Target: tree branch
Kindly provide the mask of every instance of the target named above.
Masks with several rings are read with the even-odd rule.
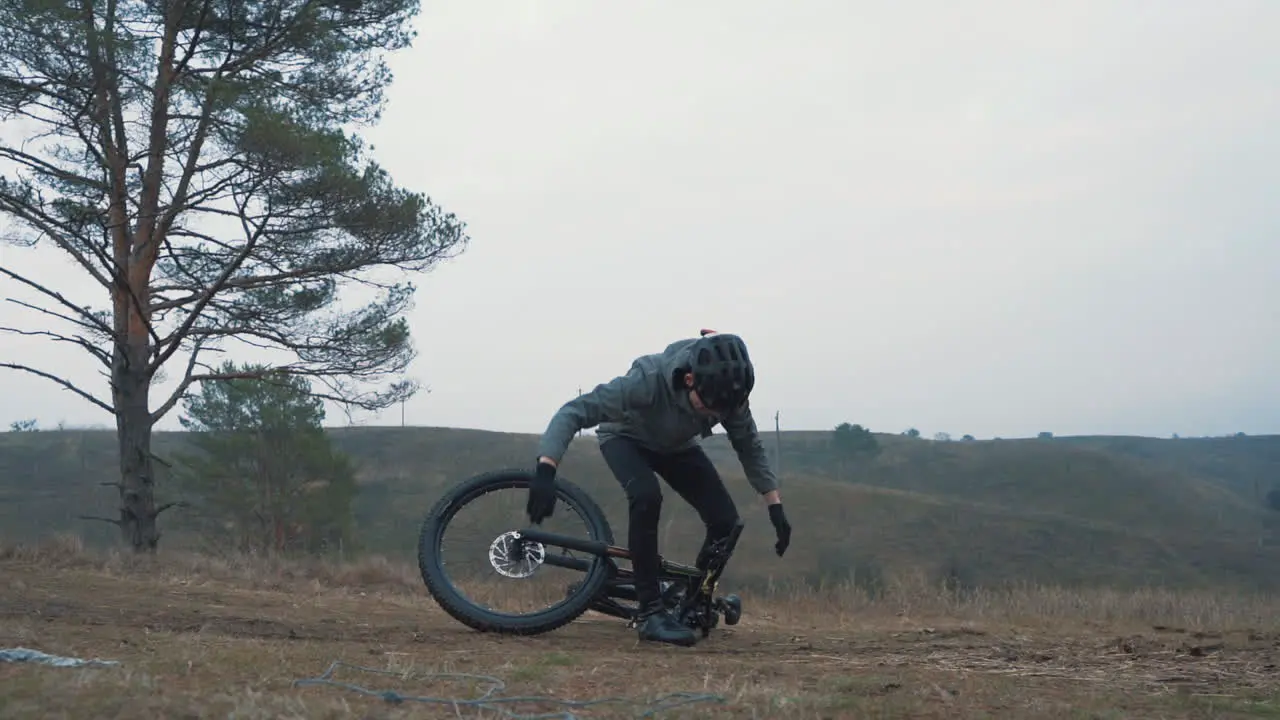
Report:
[[[204,338],[198,338],[195,342],[183,377],[178,386],[158,409],[151,414],[152,422],[157,422],[167,414],[185,395],[186,391],[192,383],[194,370],[198,363],[198,357],[203,348]]]
[[[0,192],[0,212],[8,213],[24,221],[41,233],[49,237],[59,247],[70,255],[92,277],[105,288],[110,287],[110,280],[98,270],[72,241],[62,233],[69,230],[64,224],[31,202],[22,199],[15,195]],[[92,247],[86,241],[84,245]]]
[[[209,80],[196,131],[188,150],[188,156],[178,185],[173,194],[170,207],[160,220],[157,230],[159,238],[163,238],[179,213],[185,208],[189,187],[200,161],[200,154],[209,131],[212,119],[216,95],[221,77],[217,74]]]
[[[105,332],[99,325],[91,324],[70,316],[33,304],[13,298],[6,298],[6,302],[12,303],[21,307],[46,315],[50,316],[84,329],[90,332]]]
[[[127,217],[128,208],[127,149],[113,142],[110,82],[107,76],[108,70],[100,54],[101,48],[94,16],[93,0],[81,0],[82,17],[94,99],[93,116],[104,161],[104,167],[109,177],[108,227],[113,237],[115,263],[117,276],[127,267],[127,251],[131,243],[131,234]]]
[[[168,138],[167,118],[170,102],[171,87],[176,74],[174,63],[176,48],[176,40],[181,19],[186,9],[186,2],[168,2],[164,32],[160,46],[152,102],[147,155],[148,159],[144,172],[138,216],[138,245],[134,250],[134,258],[149,267],[153,265],[160,246],[160,235],[156,233],[159,217],[159,200],[164,168],[164,151]],[[145,309],[140,309],[140,313],[145,313]]]
[[[174,507],[182,508],[189,507],[189,503],[185,501],[174,501],[165,503],[156,508],[154,512],[154,517],[158,517],[162,513]]]
[[[7,368],[26,372],[49,380],[58,384],[108,412],[114,415],[115,411],[111,405],[95,397],[89,393],[77,387],[69,381],[41,370],[24,365],[5,362],[0,362],[0,368]]]
[[[17,163],[43,174],[51,175],[66,183],[71,183],[105,192],[107,188],[104,183],[73,173],[20,150],[6,146],[0,146],[0,158],[7,158]]]
[[[333,389],[333,393],[318,392],[313,389],[306,393],[312,397],[333,402],[343,408],[355,407],[366,410],[374,410],[381,409],[382,403],[355,398],[347,394],[343,394],[329,382],[333,376],[347,373],[330,373],[287,365],[266,367],[262,371],[213,372],[191,376],[190,382],[242,380],[253,380],[281,387],[289,387],[282,383],[273,382],[271,378],[272,374],[312,378],[316,379]],[[396,390],[409,388],[411,384],[405,383]]]
[[[113,519],[97,516],[79,515],[78,519],[90,521],[98,521],[108,523],[120,527],[123,525],[122,521],[118,519]]]
[[[70,319],[48,310],[34,306],[24,302],[9,298],[11,302],[31,308],[66,319],[87,329],[98,329],[110,338],[117,338],[114,329],[87,309],[75,305],[60,293],[14,272],[0,265],[0,273],[9,277],[55,300],[60,304],[76,313],[87,321],[82,323]]]
[[[268,225],[264,221],[255,231],[246,234],[246,241],[243,248],[204,291],[201,297],[180,326],[165,339],[171,344],[156,356],[156,359],[149,365],[153,369],[159,367],[173,355],[204,309],[214,297],[225,285],[228,280],[251,254],[264,234]]]
[[[119,78],[122,69],[116,54],[117,40],[115,36],[117,19],[118,0],[106,0],[106,9],[103,32],[107,39],[105,46],[105,64],[102,77],[105,81],[110,95],[110,109],[111,123],[115,138],[115,146],[121,158],[129,158],[128,136],[123,115],[124,105]],[[172,3],[169,5],[180,5],[180,3]],[[121,191],[126,186],[122,183]],[[121,177],[123,180],[123,166]]]
[[[36,336],[52,338],[55,342],[64,342],[80,346],[109,368],[111,363],[109,354],[95,346],[83,337],[69,337],[55,332],[26,330],[4,326],[0,326],[0,332],[29,336]]]
[[[208,0],[204,0],[201,4],[200,14],[188,42],[187,51],[175,68],[175,74],[181,74],[185,72],[190,62],[195,55],[201,39],[212,3]]]

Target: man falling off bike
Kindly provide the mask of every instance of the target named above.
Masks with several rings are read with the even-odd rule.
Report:
[[[687,646],[696,643],[695,632],[672,616],[662,605],[657,577],[659,566],[658,532],[662,495],[655,473],[697,511],[706,528],[706,537],[695,566],[706,571],[710,545],[728,535],[739,519],[737,509],[718,472],[699,444],[699,439],[711,436],[714,425],[722,424],[753,488],[763,496],[777,537],[775,550],[780,557],[789,545],[791,529],[783,510],[777,483],[747,401],[754,384],[754,370],[744,342],[737,335],[704,330],[698,338],[675,341],[660,353],[644,355],[634,360],[628,372],[563,405],[552,418],[538,445],[535,477],[530,487],[527,509],[530,520],[537,525],[554,511],[556,469],[577,431],[596,426],[601,454],[626,493],[629,509],[628,537],[639,608],[637,621],[640,639]]]

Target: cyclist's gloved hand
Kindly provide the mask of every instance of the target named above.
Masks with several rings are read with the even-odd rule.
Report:
[[[546,518],[553,514],[556,498],[555,479],[557,468],[549,463],[539,462],[536,467],[535,476],[530,485],[526,510],[531,522],[538,525]]]
[[[777,554],[780,558],[789,546],[791,534],[791,526],[786,517],[781,503],[776,503],[768,506],[769,517],[775,529],[777,540],[775,548]]]

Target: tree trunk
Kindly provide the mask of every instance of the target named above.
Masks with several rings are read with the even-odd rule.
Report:
[[[124,539],[136,553],[155,552],[159,538],[156,526],[157,513],[154,498],[154,464],[151,446],[153,420],[149,406],[151,374],[148,368],[152,338],[150,323],[150,273],[154,262],[156,249],[148,236],[135,238],[121,226],[114,231],[114,259],[118,275],[112,289],[115,342],[113,347],[111,372],[113,407],[116,416],[121,476],[119,525]],[[134,250],[135,239],[138,243],[138,252]]]
[[[114,376],[115,390],[114,395],[116,414],[121,477],[120,490],[120,527],[124,540],[136,552],[156,552],[159,537],[156,521],[156,508],[154,498],[154,462],[151,450],[152,422],[149,407],[149,380],[145,374],[144,356],[133,363],[118,350]]]

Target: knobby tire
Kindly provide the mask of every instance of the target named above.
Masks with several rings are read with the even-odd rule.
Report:
[[[438,550],[443,531],[454,514],[469,502],[491,491],[512,488],[528,488],[534,476],[530,470],[504,469],[484,473],[468,479],[448,490],[429,511],[420,531],[418,553],[419,568],[428,592],[452,618],[477,631],[517,635],[533,635],[553,631],[573,621],[586,612],[607,581],[608,570],[604,558],[595,558],[591,569],[567,598],[545,610],[529,614],[498,613],[479,606],[459,594],[447,580]],[[613,533],[605,514],[585,490],[564,478],[557,478],[557,513],[570,511],[569,506],[581,513],[590,528],[591,539],[613,544]]]

